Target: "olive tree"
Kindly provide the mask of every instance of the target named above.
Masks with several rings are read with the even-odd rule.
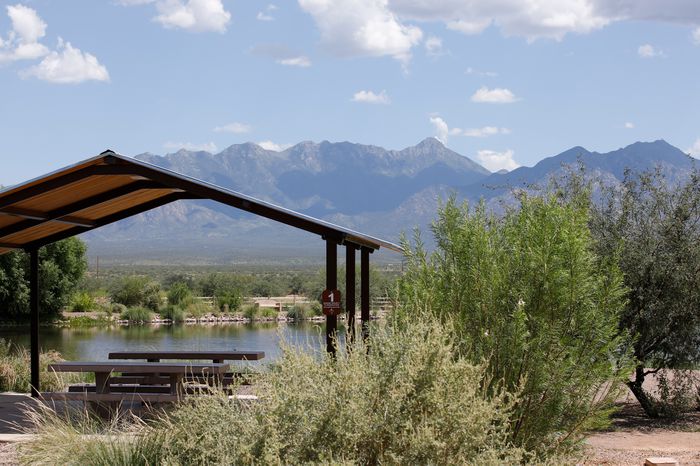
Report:
[[[591,226],[597,242],[599,254],[609,257],[618,257],[628,292],[628,303],[620,320],[620,329],[634,335],[634,355],[637,362],[632,379],[626,383],[649,417],[660,415],[660,404],[642,387],[645,377],[664,368],[684,368],[696,366],[700,363],[700,174],[695,170],[686,181],[671,183],[658,171],[639,175],[627,173],[621,186],[605,189],[600,204],[594,205]]]

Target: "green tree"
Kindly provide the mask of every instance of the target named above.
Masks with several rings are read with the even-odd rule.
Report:
[[[512,422],[512,440],[519,445],[542,452],[568,446],[586,430],[607,421],[607,412],[614,398],[611,381],[623,379],[627,374],[626,356],[620,353],[625,341],[618,333],[618,322],[625,303],[622,276],[614,261],[600,259],[593,253],[593,241],[588,228],[589,202],[585,194],[567,202],[556,196],[532,197],[522,195],[518,208],[508,209],[502,218],[488,214],[483,203],[474,209],[458,204],[453,197],[441,208],[432,228],[437,248],[432,254],[427,252],[417,233],[414,248],[404,240],[407,270],[399,285],[399,307],[395,313],[397,324],[424,314],[434,315],[451,328],[455,344],[461,354],[478,364],[485,360],[489,368],[491,389],[521,393]]]
[[[40,311],[42,315],[54,316],[64,307],[68,304],[78,284],[87,270],[86,245],[79,238],[70,238],[41,248],[39,252],[40,270]],[[27,254],[20,252],[11,252],[0,257],[0,312],[13,318],[22,318],[29,313],[29,263]]]
[[[700,174],[696,170],[688,180],[671,186],[659,171],[637,175],[627,173],[621,187],[607,189],[600,204],[594,208],[592,227],[601,255],[618,256],[629,293],[629,301],[620,321],[620,328],[634,335],[634,355],[637,361],[634,376],[627,384],[649,417],[659,417],[661,405],[642,388],[645,377],[664,368],[682,368],[697,366],[700,362]]]

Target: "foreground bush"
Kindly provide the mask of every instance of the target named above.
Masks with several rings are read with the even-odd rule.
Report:
[[[512,440],[518,445],[541,452],[564,451],[580,440],[582,433],[605,422],[617,390],[609,390],[629,374],[629,361],[621,348],[625,341],[618,332],[619,317],[625,304],[621,273],[611,261],[599,260],[592,251],[593,244],[588,227],[588,202],[584,196],[565,203],[555,197],[535,198],[522,197],[519,206],[498,217],[487,214],[483,205],[473,210],[452,200],[441,208],[433,229],[437,246],[435,253],[429,255],[420,243],[413,249],[407,243],[407,272],[400,285],[400,307],[395,318],[409,321],[419,315],[433,315],[452,327],[452,335],[461,355],[475,363],[486,361],[493,389],[521,390],[510,430]]]
[[[138,435],[129,437],[87,438],[76,434],[88,430],[81,425],[49,416],[38,419],[40,436],[22,448],[23,461],[50,464],[288,464],[315,463],[390,464],[514,464],[528,459],[523,450],[513,447],[508,441],[511,410],[514,399],[502,392],[488,394],[486,369],[457,357],[445,331],[437,324],[417,324],[403,331],[377,330],[370,340],[371,352],[359,347],[349,355],[339,355],[335,361],[325,355],[286,347],[283,358],[255,388],[261,400],[257,402],[230,401],[224,397],[194,397],[170,414],[148,425],[132,426]]]
[[[119,319],[139,323],[144,323],[151,322],[154,317],[154,313],[149,309],[142,307],[131,307],[122,312]]]

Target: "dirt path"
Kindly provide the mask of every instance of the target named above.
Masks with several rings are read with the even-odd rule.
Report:
[[[677,419],[669,420],[653,420],[646,417],[636,402],[624,403],[622,409],[613,417],[613,424],[610,431],[594,433],[586,439],[585,460],[580,464],[589,465],[643,465],[647,457],[673,457],[683,465],[700,465],[700,412],[689,413]]]

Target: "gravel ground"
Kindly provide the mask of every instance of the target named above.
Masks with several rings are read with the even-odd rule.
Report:
[[[19,465],[17,458],[16,444],[12,443],[0,443],[0,465],[4,466],[15,465]]]

